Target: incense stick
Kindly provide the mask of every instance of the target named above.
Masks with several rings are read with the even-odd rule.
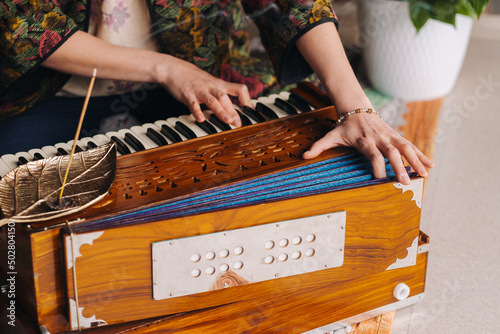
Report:
[[[60,205],[62,205],[61,201],[69,172],[75,150],[76,149],[77,141],[79,137],[85,114],[88,106],[89,101],[96,77],[97,70],[98,69],[94,68],[93,72],[84,102],[79,121],[75,136],[70,154],[68,164],[62,184],[61,191],[59,197],[59,201]]]

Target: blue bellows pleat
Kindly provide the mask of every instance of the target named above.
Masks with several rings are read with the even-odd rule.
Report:
[[[91,225],[102,225],[107,227],[118,226],[198,214],[206,212],[258,204],[345,189],[385,182],[396,176],[386,158],[386,165],[387,177],[382,179],[374,179],[371,164],[365,157],[358,153],[353,153],[347,155],[287,170],[274,173],[264,176],[212,189],[203,190],[181,198],[173,199],[144,208],[111,216],[87,223],[87,229]]]

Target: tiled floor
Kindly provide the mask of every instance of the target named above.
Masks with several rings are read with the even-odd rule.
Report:
[[[428,179],[424,197],[422,220],[422,230],[431,236],[431,247],[427,278],[426,294],[423,302],[397,311],[394,320],[392,334],[434,333],[500,333],[500,216],[500,174],[496,169],[500,164],[500,16],[485,16],[475,25],[462,72],[452,93],[445,99],[439,122],[434,158],[436,165]]]

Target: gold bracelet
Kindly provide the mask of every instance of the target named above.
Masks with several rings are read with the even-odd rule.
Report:
[[[385,121],[378,112],[370,108],[358,108],[360,109],[353,110],[346,113],[341,116],[337,119],[336,124],[339,125],[353,114],[361,113],[365,113],[374,114],[378,116],[383,120]]]

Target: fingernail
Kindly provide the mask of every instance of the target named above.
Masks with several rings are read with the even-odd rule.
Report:
[[[408,184],[410,183],[410,179],[408,175],[407,174],[403,174],[402,179],[403,182],[401,183]]]
[[[418,174],[421,176],[427,176],[428,174],[426,169],[425,168],[421,168],[420,170],[419,168]]]

